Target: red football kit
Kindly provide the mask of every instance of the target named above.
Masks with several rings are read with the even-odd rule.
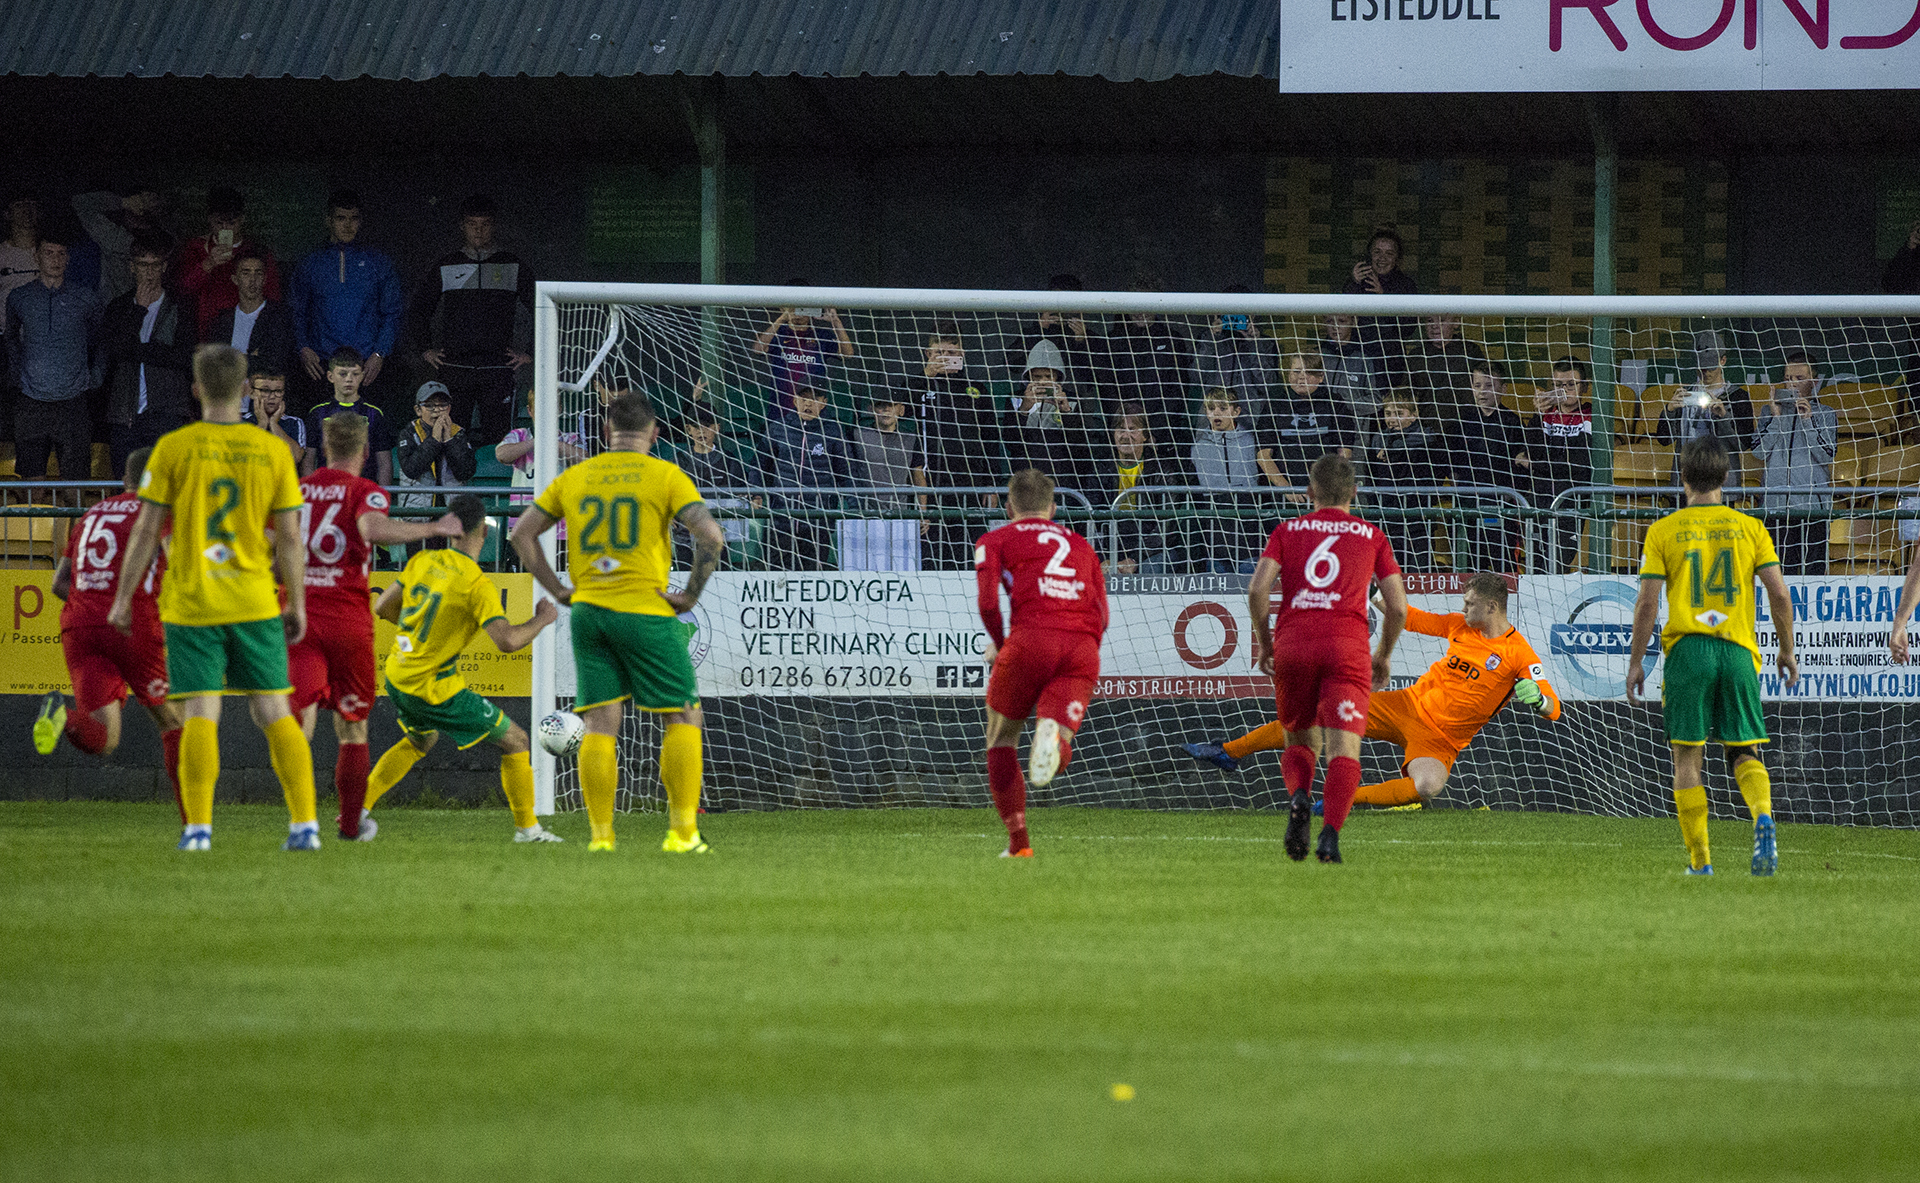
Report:
[[[1073,530],[1045,519],[1029,518],[1002,525],[979,539],[975,552],[979,613],[988,636],[1000,650],[987,686],[986,703],[1003,717],[1022,720],[1035,713],[1073,732],[1082,722],[1099,670],[1099,647],[1110,617],[1099,559],[1088,542]],[[999,598],[1004,587],[1012,606],[1012,632],[1005,632]]]
[[[1342,510],[1325,508],[1282,523],[1272,532],[1262,556],[1276,561],[1280,568],[1274,591],[1278,618],[1273,641],[1278,719],[1291,732],[1317,725],[1364,735],[1372,685],[1370,646],[1367,619],[1369,589],[1372,581],[1401,573],[1382,530]]]
[[[307,551],[305,584],[308,622],[304,640],[289,649],[290,674],[294,690],[289,706],[297,713],[316,703],[350,722],[366,720],[376,693],[374,628],[368,584],[371,550],[357,526],[361,514],[388,511],[389,497],[377,482],[330,468],[320,468],[302,481],[301,525]]]
[[[70,530],[61,555],[70,561],[72,588],[61,614],[61,645],[73,684],[78,714],[88,715],[104,706],[124,700],[130,691],[145,707],[165,702],[168,692],[164,632],[157,609],[157,597],[164,571],[164,558],[158,555],[143,576],[132,600],[132,637],[124,635],[107,623],[116,593],[120,570],[142,504],[136,494],[124,493],[100,501],[86,512]]]

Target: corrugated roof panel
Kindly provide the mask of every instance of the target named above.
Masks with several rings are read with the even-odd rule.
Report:
[[[1122,81],[1219,74],[1246,77],[1275,77],[1280,6],[1277,0],[1026,0],[966,4],[870,0],[842,3],[756,3],[740,0],[699,3],[635,3],[631,0],[337,0],[330,2],[127,0],[0,0],[0,71],[28,76],[243,77],[422,80],[445,76],[799,75],[813,77],[1058,74]]]

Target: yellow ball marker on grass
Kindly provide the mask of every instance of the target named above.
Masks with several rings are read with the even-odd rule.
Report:
[[[1117,1102],[1130,1102],[1135,1098],[1136,1094],[1134,1087],[1126,1083],[1114,1083],[1109,1090],[1110,1098]]]

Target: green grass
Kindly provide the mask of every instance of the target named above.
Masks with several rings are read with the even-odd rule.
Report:
[[[221,808],[211,855],[175,853],[170,806],[0,804],[0,1179],[1299,1179],[1913,1179],[1920,1170],[1920,843],[1913,833],[1788,826],[1776,880],[1746,875],[1747,825],[1716,821],[1720,876],[1690,882],[1673,822],[1458,812],[1356,817],[1341,868],[1285,861],[1279,815],[1037,811],[1035,861],[998,860],[999,825],[987,810],[754,814],[709,817],[710,857],[660,855],[658,817],[624,817],[622,850],[589,858],[580,815],[559,818],[565,847],[514,847],[504,811],[388,811],[377,842],[282,855],[283,815],[265,808]],[[1116,1081],[1138,1089],[1129,1104],[1108,1099]]]

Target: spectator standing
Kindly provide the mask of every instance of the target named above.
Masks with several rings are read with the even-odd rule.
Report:
[[[324,440],[324,422],[333,415],[344,411],[359,414],[368,419],[367,447],[361,475],[384,486],[391,486],[394,482],[392,451],[395,445],[395,434],[384,411],[363,399],[362,359],[351,347],[341,346],[329,357],[325,375],[332,391],[332,398],[313,407],[307,414],[307,440]],[[309,449],[306,459],[306,473],[316,470],[324,459],[324,449],[316,446]]]
[[[1068,385],[1066,364],[1058,345],[1043,338],[1030,351],[1018,390],[1013,397],[1005,439],[1012,468],[1034,468],[1048,475],[1058,487],[1085,493],[1094,483],[1095,458],[1102,442],[1089,401]]]
[[[288,297],[303,374],[308,384],[309,402],[327,398],[329,359],[343,347],[352,350],[358,357],[360,399],[378,402],[386,359],[392,354],[402,323],[405,301],[403,286],[390,258],[356,242],[362,230],[361,200],[355,192],[342,189],[328,195],[326,219],[331,241],[302,259],[291,276]],[[319,440],[317,421],[309,418],[310,438]]]
[[[102,332],[111,369],[104,414],[109,430],[109,451],[113,471],[124,472],[127,457],[137,448],[153,446],[163,434],[198,420],[197,407],[192,395],[191,367],[198,323],[191,298],[169,291],[164,284],[168,252],[164,243],[143,236],[130,249],[130,263],[136,281],[133,289],[108,303],[102,314]]]
[[[840,423],[822,416],[828,402],[822,393],[803,387],[793,390],[793,408],[779,411],[768,422],[769,452],[776,488],[840,488],[852,483],[848,441]],[[815,516],[784,516],[775,519],[775,553],[784,570],[822,570],[829,551],[832,526],[826,518]],[[775,508],[822,511],[835,508],[838,500],[832,494],[776,494]]]
[[[1446,434],[1454,453],[1452,476],[1456,483],[1519,491],[1531,462],[1526,450],[1526,431],[1517,413],[1501,405],[1503,378],[1492,362],[1475,362],[1470,376],[1472,408],[1458,426]],[[1461,543],[1452,557],[1455,574],[1513,571],[1516,550],[1511,523],[1502,511],[1511,510],[1511,503],[1497,497],[1463,494],[1456,497],[1456,506],[1480,511],[1461,529]]]
[[[1328,397],[1324,384],[1324,365],[1318,353],[1296,353],[1287,358],[1287,388],[1275,402],[1263,435],[1270,446],[1275,470],[1268,473],[1271,482],[1297,491],[1304,501],[1312,465],[1322,456],[1333,452],[1351,458],[1357,439],[1357,429],[1349,414]]]
[[[1225,314],[1207,318],[1205,330],[1193,338],[1194,375],[1198,386],[1209,391],[1225,388],[1233,392],[1237,404],[1251,420],[1266,416],[1274,387],[1282,380],[1279,342],[1263,335],[1250,314]]]
[[[1821,489],[1831,486],[1831,467],[1838,445],[1838,417],[1835,410],[1819,401],[1819,380],[1806,354],[1797,352],[1787,357],[1782,385],[1774,389],[1771,402],[1761,411],[1753,451],[1764,467],[1764,486]],[[1779,544],[1779,557],[1787,575],[1824,575],[1827,571],[1828,518],[1814,515],[1767,522]],[[1821,493],[1767,493],[1764,503],[1768,511],[1823,511],[1831,508],[1831,496]]]
[[[1405,253],[1403,240],[1392,227],[1380,227],[1369,240],[1366,257],[1353,264],[1349,283],[1344,288],[1345,294],[1400,295],[1417,295],[1418,287],[1413,277],[1401,269]],[[1358,337],[1364,353],[1379,367],[1390,386],[1397,387],[1404,383],[1407,371],[1406,347],[1415,337],[1418,325],[1411,318],[1389,317],[1364,317],[1358,321]]]
[[[0,346],[4,346],[5,304],[12,291],[33,281],[38,275],[37,249],[39,241],[39,204],[34,198],[15,195],[7,204],[8,237],[0,243]],[[17,378],[9,371],[0,377],[0,439],[13,440],[14,410],[18,395]]]
[[[1535,420],[1529,424],[1525,457],[1519,464],[1527,474],[1532,502],[1536,508],[1547,509],[1566,490],[1592,484],[1591,454],[1593,431],[1591,408],[1587,401],[1590,388],[1587,364],[1569,356],[1554,363],[1551,389],[1534,391]],[[1581,518],[1556,518],[1547,523],[1547,534],[1556,555],[1558,571],[1565,573],[1577,570]]]
[[[160,196],[150,189],[141,189],[125,194],[103,191],[75,195],[71,204],[84,229],[100,250],[100,272],[97,290],[103,304],[133,289],[134,283],[130,256],[136,238],[167,237],[158,221],[163,207]]]
[[[38,280],[15,289],[8,297],[6,339],[22,393],[15,407],[16,472],[23,479],[45,479],[49,454],[56,456],[62,480],[85,479],[90,475],[93,426],[87,397],[104,379],[105,363],[102,304],[96,291],[66,282],[69,253],[64,234],[48,229],[37,249]]]
[[[242,422],[251,423],[266,430],[287,445],[297,468],[305,461],[307,450],[306,422],[289,412],[287,402],[287,379],[284,373],[261,368],[250,374],[248,384],[248,408],[242,415]]]
[[[280,272],[270,249],[245,237],[244,197],[236,190],[225,186],[211,189],[208,195],[208,234],[189,238],[182,244],[174,262],[173,286],[194,299],[200,319],[195,329],[202,340],[222,342],[214,327],[221,314],[243,302],[237,274],[241,261],[251,258],[261,262],[260,298],[277,303],[282,299]],[[235,341],[235,347],[247,352],[247,346]]]
[[[1680,451],[1688,440],[1710,434],[1718,437],[1730,455],[1726,487],[1738,487],[1741,482],[1742,455],[1753,437],[1754,425],[1750,394],[1744,387],[1728,385],[1724,375],[1723,356],[1718,333],[1706,330],[1696,335],[1696,384],[1678,394],[1656,423],[1656,442],[1674,447],[1673,484],[1680,484]]]
[[[1123,317],[1106,339],[1106,384],[1112,396],[1143,405],[1154,438],[1170,441],[1187,437],[1195,421],[1188,408],[1188,376],[1192,372],[1191,345],[1171,324],[1152,313],[1131,313]]]
[[[1424,317],[1420,322],[1422,337],[1417,347],[1408,350],[1409,380],[1417,401],[1423,408],[1430,422],[1446,428],[1467,418],[1471,408],[1471,374],[1475,364],[1485,362],[1488,358],[1480,346],[1460,337],[1460,318],[1450,313]]]
[[[452,422],[464,430],[472,425],[477,408],[479,424],[473,437],[477,445],[497,444],[512,426],[517,371],[531,362],[530,342],[522,333],[519,309],[527,310],[526,327],[530,330],[535,288],[534,271],[518,256],[495,245],[496,209],[490,196],[468,196],[461,209],[462,248],[441,257],[418,290],[411,307],[414,341],[429,343],[422,356],[452,394]]]
[[[267,297],[268,279],[277,273],[267,257],[246,247],[229,261],[235,300],[211,319],[206,340],[230,345],[248,355],[250,366],[283,376],[292,371],[296,348],[292,316],[286,304]]]
[[[1004,337],[1004,360],[999,371],[1018,384],[1023,380],[1032,351],[1042,341],[1050,341],[1059,349],[1064,369],[1073,373],[1077,394],[1098,403],[1096,376],[1100,368],[1103,342],[1096,323],[1078,311],[1051,311],[1035,314]],[[1079,277],[1068,272],[1049,277],[1048,290],[1073,294],[1085,290]]]
[[[1444,436],[1430,430],[1420,419],[1418,404],[1407,392],[1392,392],[1382,402],[1378,429],[1368,444],[1369,504],[1386,510],[1423,511],[1434,506],[1433,494],[1395,492],[1396,488],[1431,488],[1442,484],[1449,476]],[[1405,571],[1433,571],[1430,523],[1417,516],[1382,515],[1381,523]]]
[[[1330,314],[1322,318],[1322,336],[1320,347],[1327,395],[1358,424],[1369,427],[1374,423],[1388,389],[1383,369],[1377,360],[1368,356],[1356,337],[1357,318],[1343,314]]]
[[[453,399],[444,382],[425,381],[415,393],[415,418],[397,433],[393,458],[397,482],[401,485],[461,486],[474,477],[477,466],[472,437],[452,420]],[[410,507],[428,507],[444,503],[439,494],[400,494],[399,503]]]
[[[926,456],[929,485],[936,488],[1000,486],[1002,432],[992,398],[967,372],[967,354],[956,324],[939,321],[928,335],[922,371],[908,388]],[[981,532],[979,520],[942,519],[928,529],[930,568],[940,570],[970,570],[974,538]],[[935,494],[935,504],[952,509],[997,507],[1000,499],[994,494]]]
[[[1204,499],[1214,512],[1201,518],[1191,557],[1202,571],[1219,574],[1252,573],[1265,532],[1256,513],[1259,503],[1251,492],[1265,483],[1259,456],[1262,446],[1235,391],[1222,385],[1209,391],[1203,402],[1208,426],[1196,431],[1189,455],[1194,484],[1216,491]]]
[[[875,487],[925,487],[929,484],[924,443],[917,434],[900,431],[900,422],[906,411],[904,400],[890,394],[874,395],[871,405],[872,425],[858,427],[854,433],[855,475],[862,483]],[[927,508],[927,494],[889,493],[869,496],[862,512],[878,519],[900,519],[920,517]],[[928,533],[928,522],[921,517],[921,535]]]
[[[818,391],[827,390],[829,356],[853,357],[856,347],[835,308],[796,307],[782,309],[771,323],[759,333],[751,347],[754,352],[769,355],[776,396],[776,409],[793,407],[793,391],[802,388]],[[792,287],[810,286],[805,278],[790,278],[785,285]]]
[[[674,461],[703,495],[710,511],[714,512],[730,544],[748,542],[751,525],[746,516],[734,516],[763,505],[763,497],[744,495],[744,491],[759,483],[756,465],[721,446],[722,425],[710,406],[700,400],[705,387],[704,378],[696,383],[683,428],[684,442],[675,449]],[[689,532],[675,524],[675,563],[684,568],[691,562],[693,549]]]
[[[1122,403],[1113,420],[1109,447],[1098,468],[1105,505],[1115,505],[1121,494],[1143,489],[1120,507],[1140,512],[1141,516],[1115,519],[1113,551],[1108,560],[1116,574],[1165,574],[1184,570],[1183,531],[1177,520],[1157,515],[1186,508],[1186,493],[1150,493],[1143,490],[1191,485],[1191,475],[1178,458],[1156,447],[1148,409],[1141,402]]]

